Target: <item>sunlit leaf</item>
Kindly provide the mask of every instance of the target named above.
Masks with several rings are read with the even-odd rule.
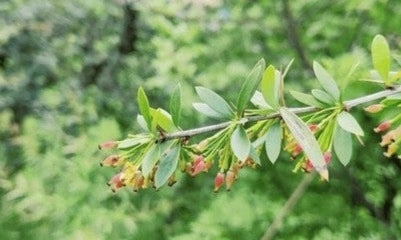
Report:
[[[178,130],[173,122],[173,121],[170,114],[164,110],[160,108],[157,109],[157,110],[153,112],[153,116],[154,120],[156,123],[156,125],[163,129],[165,131],[170,132]]]
[[[264,109],[272,109],[272,108],[265,100],[261,92],[259,91],[255,91],[255,92],[251,99],[252,104],[253,104],[258,107]]]
[[[276,76],[276,72],[275,67],[271,65],[266,68],[266,69],[263,75],[263,77],[261,83],[261,91],[263,95],[264,98],[269,105],[275,109],[279,106],[279,93],[280,79]]]
[[[222,115],[227,118],[231,118],[235,115],[228,103],[219,95],[213,91],[209,89],[202,87],[195,87],[196,91],[201,100],[205,103],[211,108]]]
[[[139,110],[142,115],[147,123],[148,129],[151,129],[151,119],[150,108],[148,100],[145,92],[143,88],[139,86],[137,94],[137,99]]]
[[[231,137],[231,148],[234,154],[240,161],[244,161],[249,156],[251,144],[242,125],[238,125]]]
[[[333,97],[336,101],[339,100],[340,96],[340,92],[338,87],[337,84],[332,77],[318,62],[314,61],[313,64],[313,69],[316,76],[319,82],[325,91]]]
[[[380,35],[376,35],[373,40],[372,43],[371,48],[372,56],[372,60],[374,68],[377,70],[381,77],[384,82],[388,83],[388,79],[390,68],[390,60],[391,62],[390,54],[390,50],[387,41],[384,36]]]
[[[245,109],[251,98],[254,94],[262,78],[263,72],[265,68],[265,63],[264,59],[260,59],[247,77],[240,90],[237,101],[237,112],[242,113],[244,109]]]
[[[282,117],[288,128],[298,143],[302,148],[305,154],[311,162],[314,167],[324,180],[328,180],[329,176],[326,164],[325,163],[322,152],[317,141],[314,136],[310,131],[306,124],[296,115],[287,109],[283,107],[279,109],[279,110]]]
[[[172,174],[173,174],[177,167],[180,154],[180,146],[178,145],[170,150],[170,152],[163,158],[162,159],[159,164],[155,176],[155,188],[159,188],[166,183]]]
[[[338,123],[345,131],[350,132],[357,135],[362,136],[365,134],[357,121],[350,113],[343,111],[338,116],[337,121]]]
[[[175,88],[172,94],[169,107],[170,107],[170,111],[172,118],[174,124],[178,127],[181,113],[181,86],[179,83]]]

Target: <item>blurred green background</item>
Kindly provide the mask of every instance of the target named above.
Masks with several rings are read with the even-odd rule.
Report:
[[[294,164],[285,153],[274,166],[265,160],[256,170],[244,170],[231,192],[220,191],[217,195],[212,192],[214,172],[194,178],[184,177],[172,188],[164,187],[158,192],[151,189],[135,193],[126,188],[113,195],[106,183],[115,170],[99,167],[99,162],[108,154],[97,150],[97,144],[106,140],[124,138],[128,133],[139,131],[136,121],[136,90],[141,84],[145,88],[153,106],[167,107],[166,101],[178,81],[182,84],[185,99],[183,129],[214,122],[200,116],[190,106],[195,99],[194,86],[203,85],[220,93],[230,100],[235,100],[240,84],[260,57],[279,68],[284,67],[293,57],[295,61],[286,81],[287,89],[306,90],[315,84],[310,68],[313,59],[323,63],[334,76],[343,76],[355,62],[359,62],[361,71],[370,68],[369,48],[373,36],[379,33],[385,35],[396,54],[401,48],[401,4],[400,0],[342,0],[332,1],[312,0],[232,1],[214,0],[152,1],[94,0],[1,0],[0,5],[0,239],[228,239],[260,239],[303,176],[291,172]],[[334,160],[331,165],[331,182],[325,183],[316,178],[280,228],[275,239],[401,239],[401,162],[396,158],[385,159],[378,144],[380,137],[372,133],[372,128],[381,121],[356,110],[357,116],[365,130],[364,147],[355,141],[352,163],[346,169]],[[372,85],[356,81],[347,93],[351,97],[374,91]]]

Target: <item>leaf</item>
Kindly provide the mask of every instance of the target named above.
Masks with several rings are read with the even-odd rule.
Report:
[[[139,114],[137,116],[137,122],[142,129],[146,131],[151,131],[148,128],[147,124],[143,116]]]
[[[249,156],[251,144],[242,125],[238,125],[231,137],[231,148],[234,154],[240,161],[244,161]]]
[[[225,116],[217,112],[208,106],[207,104],[203,103],[192,103],[193,107],[199,112],[209,117],[211,117],[217,119],[224,119],[225,117]]]
[[[324,180],[328,180],[329,176],[327,168],[319,145],[314,136],[310,131],[306,124],[296,115],[282,106],[279,110],[282,117],[288,128],[298,143],[302,148],[305,154],[311,162],[314,167]]]
[[[350,133],[345,131],[339,126],[337,126],[334,134],[333,141],[334,150],[340,162],[345,166],[348,164],[351,159],[352,153],[352,140],[351,135]]]
[[[241,89],[238,96],[237,103],[237,111],[241,114],[246,107],[251,98],[254,94],[262,78],[263,72],[265,68],[265,61],[263,58],[259,60],[250,73],[247,77],[245,81],[242,85]]]
[[[311,95],[296,91],[290,91],[290,93],[296,100],[309,106],[314,106],[319,108],[323,108],[326,107],[322,103],[318,101],[312,96]]]
[[[181,100],[182,102],[181,95],[181,86],[179,83],[175,88],[172,94],[169,107],[170,107],[170,111],[174,125],[178,127],[181,113]]]
[[[275,123],[268,129],[265,140],[265,147],[267,155],[270,161],[274,164],[277,159],[279,155],[281,150],[282,136],[282,130],[280,124],[281,123]]]
[[[313,64],[313,69],[317,79],[325,91],[329,94],[337,101],[339,100],[340,96],[340,92],[338,87],[336,83],[332,77],[318,62],[314,61]]]
[[[145,154],[142,161],[142,167],[141,165],[142,171],[142,173],[146,178],[152,170],[156,163],[160,158],[159,152],[160,148],[160,145],[158,144],[153,144]]]
[[[391,58],[390,57],[390,51],[389,46],[384,36],[380,35],[376,35],[373,40],[372,43],[371,48],[372,56],[372,60],[374,68],[378,71],[382,79],[385,83],[388,83],[388,77],[390,69]]]
[[[127,149],[133,147],[137,145],[143,144],[149,141],[149,138],[147,137],[137,137],[135,138],[128,138],[119,142],[118,146],[116,147],[119,149]]]
[[[343,111],[338,115],[337,120],[338,124],[342,127],[341,128],[348,132],[361,136],[365,135],[362,129],[357,121],[350,113]]]
[[[324,91],[323,91],[319,89],[313,89],[311,92],[313,96],[314,97],[319,101],[323,103],[329,104],[330,105],[334,105],[335,103],[335,99],[333,99],[333,97]]]
[[[276,72],[274,66],[270,65],[265,71],[263,75],[263,78],[261,84],[261,91],[263,95],[264,98],[269,105],[275,109],[278,108],[279,104],[279,89],[280,79],[276,77],[275,78]]]
[[[140,88],[139,86],[137,94],[137,99],[139,110],[147,124],[149,130],[150,128],[151,130],[151,121],[152,121],[150,112],[150,108],[149,104],[148,99],[144,90],[141,86]]]
[[[219,95],[213,91],[209,89],[202,87],[195,87],[196,91],[202,101],[215,111],[227,118],[231,118],[235,115],[234,114],[231,108],[227,102]]]
[[[261,92],[259,91],[255,91],[255,92],[251,99],[252,104],[253,104],[257,107],[264,109],[272,109],[272,107],[268,105],[268,104],[265,100]]]
[[[164,110],[160,108],[157,109],[157,110],[153,112],[153,117],[156,123],[156,125],[160,127],[165,131],[169,132],[176,131],[177,129],[172,120],[171,115]]]
[[[256,163],[259,165],[261,165],[261,162],[259,156],[256,151],[256,149],[252,146],[251,145],[250,150],[249,157]]]
[[[166,183],[172,174],[173,174],[177,167],[180,154],[180,147],[179,145],[175,147],[171,149],[171,150],[167,155],[167,156],[162,159],[159,164],[155,176],[155,186],[157,189],[159,188]]]

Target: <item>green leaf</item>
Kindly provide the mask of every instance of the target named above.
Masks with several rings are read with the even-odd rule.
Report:
[[[311,92],[313,96],[314,97],[319,101],[326,104],[333,105],[335,104],[335,99],[330,95],[324,91],[323,91],[319,89],[313,89]]]
[[[137,116],[137,122],[142,129],[146,131],[151,131],[148,128],[147,124],[143,116],[139,114]]]
[[[173,122],[170,114],[164,110],[160,108],[157,109],[157,110],[153,112],[153,116],[154,120],[155,121],[157,126],[161,127],[164,131],[170,132],[178,130],[174,124]]]
[[[178,127],[181,113],[181,86],[179,83],[175,88],[172,94],[169,107],[170,107],[170,112],[172,116],[173,123]]]
[[[390,68],[391,60],[390,55],[390,51],[389,46],[384,36],[380,35],[376,35],[373,40],[371,45],[372,59],[373,65],[380,75],[382,79],[387,84],[389,79],[388,79]]]
[[[344,131],[341,127],[337,125],[333,141],[334,150],[340,162],[345,166],[348,164],[351,159],[352,153],[352,141],[351,134],[348,132]]]
[[[228,103],[219,95],[213,91],[209,89],[202,87],[195,87],[196,91],[201,100],[205,103],[211,108],[222,115],[227,118],[231,118],[235,115]]]
[[[155,176],[155,186],[157,189],[159,188],[166,183],[172,174],[173,174],[177,167],[180,154],[180,146],[178,145],[170,150],[166,157],[163,158],[160,162],[157,170]]]
[[[337,101],[339,100],[340,96],[340,92],[338,87],[336,83],[332,77],[318,62],[314,61],[313,64],[313,69],[317,79],[325,91],[329,94]]]
[[[267,155],[270,161],[274,164],[277,159],[279,155],[281,150],[282,136],[282,130],[280,124],[281,123],[275,123],[268,129],[265,140],[265,147]]]
[[[199,112],[209,117],[211,117],[217,119],[224,119],[225,117],[225,116],[217,112],[208,106],[207,104],[203,103],[192,103],[193,107]]]
[[[129,138],[128,138],[119,142],[118,147],[118,149],[128,149],[135,146],[142,144],[143,144],[149,141],[150,139],[149,137],[145,137],[141,136],[143,137]]]
[[[361,136],[365,135],[362,129],[357,121],[350,113],[343,111],[338,116],[337,121],[341,128],[348,132]]]
[[[268,104],[265,100],[261,92],[259,91],[255,91],[255,92],[251,99],[252,105],[253,103],[256,107],[264,109],[272,109],[272,107],[268,105]]]
[[[269,67],[265,70],[261,84],[261,91],[262,93],[264,98],[269,105],[275,109],[278,108],[279,104],[279,92],[280,80],[276,75],[276,71],[274,67],[275,66],[269,65]]]
[[[325,163],[322,152],[317,141],[314,136],[310,131],[306,124],[296,115],[282,106],[279,110],[282,117],[288,128],[298,143],[302,148],[305,154],[311,162],[312,164],[323,179],[328,180],[329,176],[326,164]]]
[[[155,144],[154,146],[153,144],[145,154],[142,161],[142,167],[141,165],[142,171],[142,173],[146,178],[152,170],[155,165],[160,158],[159,152],[160,146],[159,144]]]
[[[254,94],[262,78],[263,72],[265,68],[265,63],[264,59],[260,59],[247,77],[240,90],[237,101],[237,111],[241,114],[246,107],[251,98]]]
[[[151,121],[152,121],[150,112],[150,108],[149,104],[148,99],[144,90],[141,86],[140,88],[139,86],[137,94],[137,99],[139,110],[147,124],[149,130],[150,128],[151,130]]]
[[[259,165],[261,165],[261,162],[259,156],[256,151],[256,149],[252,146],[251,145],[250,150],[249,157],[256,163]]]
[[[242,125],[238,125],[231,137],[231,148],[234,154],[240,161],[244,161],[249,156],[251,144]]]
[[[325,105],[316,100],[312,95],[311,97],[311,95],[296,91],[290,91],[290,93],[296,100],[309,106],[314,106],[320,108],[324,108],[325,106]]]

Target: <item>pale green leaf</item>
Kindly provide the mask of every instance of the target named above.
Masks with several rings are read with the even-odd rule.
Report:
[[[259,165],[261,165],[261,162],[258,154],[257,153],[256,149],[252,146],[251,145],[250,150],[249,157],[256,163]]]
[[[313,96],[314,97],[319,101],[326,104],[333,105],[335,104],[335,99],[330,95],[324,91],[323,91],[319,89],[313,89],[311,92]]]
[[[281,123],[275,123],[268,129],[265,140],[265,149],[268,157],[270,161],[274,164],[276,161],[279,155],[281,150],[282,136],[282,130],[280,124]]]
[[[337,101],[339,100],[340,96],[340,92],[338,87],[337,84],[332,77],[318,62],[314,61],[313,64],[313,69],[317,79],[325,91],[329,94]]]
[[[302,148],[305,154],[311,162],[314,167],[321,176],[324,179],[328,180],[329,176],[326,164],[325,163],[322,152],[317,141],[314,136],[310,131],[306,124],[296,115],[287,109],[283,107],[279,109],[279,110],[282,117],[288,128],[298,143]]]
[[[265,68],[265,63],[264,59],[260,59],[247,77],[240,90],[237,101],[237,111],[241,114],[246,107],[251,98],[254,94],[262,78],[263,72]]]
[[[290,91],[290,93],[296,100],[309,106],[312,106],[320,108],[324,108],[325,106],[325,105],[318,101],[312,96],[311,95],[296,91]]]
[[[343,111],[338,116],[337,121],[341,128],[342,128],[346,131],[357,135],[362,136],[365,134],[357,121],[350,113]]]
[[[217,112],[208,106],[207,104],[203,103],[192,103],[193,107],[199,112],[209,117],[211,117],[217,119],[224,119],[225,117],[225,116]]]
[[[211,108],[222,115],[227,118],[231,118],[235,115],[231,108],[229,104],[219,95],[213,91],[209,89],[202,87],[195,87],[196,91],[201,100],[205,103]]]
[[[155,144],[151,146],[145,154],[143,158],[141,167],[142,169],[142,173],[146,178],[152,170],[155,165],[160,158],[159,151],[160,146],[159,144]]]
[[[256,107],[264,109],[272,109],[272,108],[265,100],[261,92],[256,90],[252,98],[251,99],[252,105],[253,103]]]
[[[160,108],[157,109],[157,110],[153,112],[153,116],[154,120],[156,123],[156,125],[163,129],[165,131],[170,132],[178,130],[173,122],[173,121],[170,114],[164,110]]]
[[[162,159],[161,160],[158,166],[158,168],[155,175],[155,186],[157,189],[159,188],[167,182],[170,177],[175,171],[177,168],[179,158],[180,154],[180,146],[178,145],[170,150],[170,152]]]
[[[261,83],[261,91],[265,100],[271,107],[275,109],[278,108],[279,104],[279,96],[280,78],[276,76],[276,71],[274,67],[275,66],[269,65],[264,72],[263,77]]]
[[[249,156],[251,144],[242,125],[238,125],[236,129],[234,131],[231,137],[231,148],[234,154],[240,161],[244,161]]]
[[[351,133],[348,132],[344,130],[339,126],[337,125],[333,141],[334,150],[340,162],[345,166],[348,164],[351,159],[352,153],[352,142]]]

